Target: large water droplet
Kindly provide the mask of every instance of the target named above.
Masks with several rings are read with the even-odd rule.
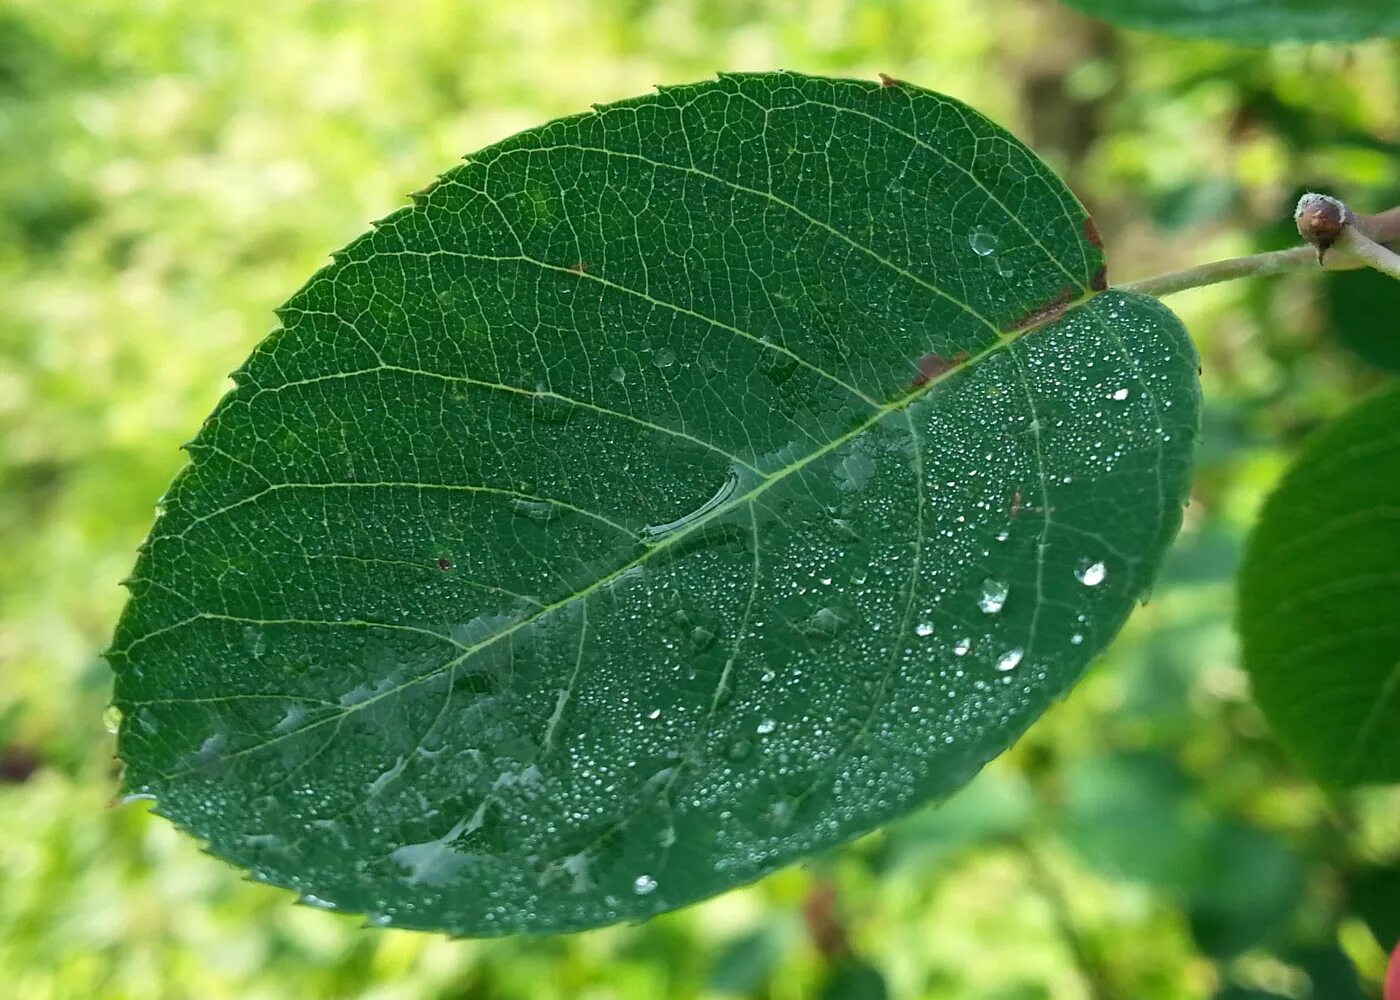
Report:
[[[920,623],[915,628],[916,635],[923,637],[927,637],[932,635],[934,631],[934,626],[929,623]]]
[[[696,626],[691,631],[689,636],[691,644],[697,652],[703,652],[709,649],[714,643],[717,637],[713,631],[703,626]]]
[[[1018,648],[1014,648],[1003,653],[998,659],[996,663],[996,670],[1003,672],[1007,672],[1016,668],[1020,663],[1024,655],[1024,650]]]
[[[1085,586],[1098,586],[1106,577],[1107,570],[1104,561],[1092,561],[1085,559],[1075,571],[1076,578]]]
[[[513,514],[542,524],[552,519],[557,512],[555,506],[547,501],[528,499],[518,497],[510,499],[510,508]]]
[[[647,541],[655,541],[689,527],[721,506],[733,495],[739,484],[739,477],[736,471],[731,470],[726,479],[711,498],[694,510],[666,523],[644,527],[641,531],[642,538]]]
[[[656,890],[658,884],[656,880],[649,875],[643,874],[636,877],[633,882],[633,892],[638,895],[648,895]]]
[[[656,367],[664,369],[672,366],[676,360],[676,355],[670,348],[663,348],[655,353],[653,357],[653,362]]]
[[[1121,401],[1125,400],[1129,397],[1130,391],[1126,388],[1120,388],[1112,393],[1112,398],[1117,401]]]
[[[776,728],[776,721],[772,719],[763,719],[756,727],[756,732],[762,735],[767,735],[772,733]]]
[[[984,226],[979,226],[969,234],[968,242],[974,252],[983,257],[993,254],[997,248],[997,239],[990,229]]]
[[[837,606],[821,608],[798,626],[800,633],[811,639],[829,640],[834,638],[855,620],[855,613],[851,609]]]
[[[971,650],[971,641],[967,638],[961,638],[952,649],[955,656],[964,656]]]
[[[988,578],[982,582],[978,602],[979,607],[985,614],[998,614],[1005,605],[1009,591],[1007,584],[998,580]]]

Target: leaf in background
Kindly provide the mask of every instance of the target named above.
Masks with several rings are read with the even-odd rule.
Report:
[[[1352,42],[1374,37],[1400,36],[1400,6],[1392,0],[1063,0],[1070,5],[1096,17],[1123,26],[1189,37],[1211,37],[1242,44],[1262,45],[1288,41],[1329,42]]]
[[[1194,784],[1173,759],[1162,753],[1142,752],[1088,757],[1075,761],[1066,768],[1063,819],[1065,839],[1088,865],[1111,876],[1178,890],[1199,883],[1209,819],[1193,800]]]
[[[1389,372],[1400,372],[1400,329],[1394,320],[1400,313],[1400,281],[1369,268],[1329,273],[1323,281],[1324,329],[1343,346],[1367,363]]]
[[[1207,835],[1198,841],[1196,847],[1201,867],[1197,880],[1188,893],[1188,908],[1192,933],[1203,952],[1216,958],[1234,956],[1254,946],[1269,943],[1285,933],[1302,898],[1307,871],[1300,856],[1281,838],[1267,829],[1229,819],[1213,821]]]
[[[370,913],[374,923],[482,934],[576,929],[649,916],[742,884],[956,790],[1072,685],[1151,583],[1187,495],[1199,414],[1194,350],[1175,316],[1148,297],[1102,293],[1102,257],[1082,209],[1059,179],[1007,133],[960,103],[910,86],[807,78],[779,72],[673,88],[533,129],[475,155],[343,251],[281,310],[284,326],[256,350],[198,437],[140,558],[112,652],[126,785],[229,860],[320,905]]]
[[[841,959],[833,966],[818,995],[821,1000],[888,1000],[889,992],[882,972],[866,961],[855,957],[848,956]]]
[[[1250,539],[1240,580],[1238,619],[1245,667],[1251,678],[1254,695],[1275,734],[1311,773],[1328,783],[1344,785],[1400,781],[1400,573],[1395,564],[1400,548],[1400,432],[1400,389],[1393,388],[1374,397],[1327,426],[1309,442],[1268,501]]]
[[[1351,908],[1366,924],[1381,947],[1388,951],[1400,944],[1400,866],[1375,866],[1361,869],[1348,875],[1347,885]]]

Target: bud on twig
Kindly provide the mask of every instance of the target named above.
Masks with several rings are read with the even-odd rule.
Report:
[[[1317,250],[1319,264],[1325,253],[1338,240],[1346,226],[1353,221],[1353,215],[1345,203],[1331,196],[1317,193],[1307,193],[1301,197],[1295,210],[1295,222],[1300,235]]]

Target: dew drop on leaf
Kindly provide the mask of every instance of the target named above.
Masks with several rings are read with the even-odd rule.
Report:
[[[968,241],[974,252],[983,257],[989,256],[997,250],[997,239],[990,229],[984,226],[978,226],[969,236]]]
[[[1017,648],[1013,648],[1002,654],[997,660],[995,665],[997,670],[1003,672],[1008,672],[1016,668],[1020,663],[1024,655],[1024,650]]]
[[[1075,576],[1083,585],[1091,587],[1096,586],[1103,582],[1107,574],[1106,564],[1102,561],[1092,561],[1085,559],[1075,572]]]
[[[1008,585],[1004,581],[988,578],[982,582],[978,599],[978,605],[982,612],[990,615],[999,613],[1005,605],[1009,591]]]

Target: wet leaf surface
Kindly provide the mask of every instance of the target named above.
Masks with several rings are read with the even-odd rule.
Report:
[[[283,327],[257,349],[193,444],[140,558],[112,651],[126,787],[259,879],[297,889],[310,904],[368,913],[370,922],[474,934],[569,930],[646,917],[736,886],[951,793],[1005,747],[1078,678],[1150,585],[1186,498],[1198,420],[1197,360],[1180,323],[1153,299],[1103,292],[1102,252],[1081,207],[1060,181],[1009,134],[959,103],[915,87],[765,74],[678,87],[536,128],[479,153],[334,257],[281,311]]]

